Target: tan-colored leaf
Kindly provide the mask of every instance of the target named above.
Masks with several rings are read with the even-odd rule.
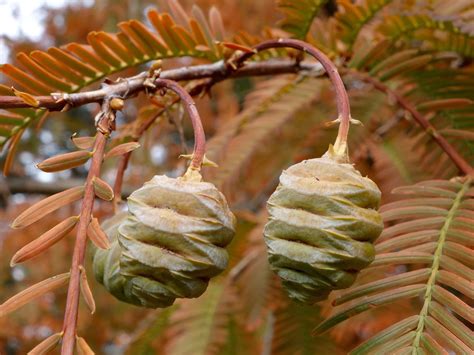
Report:
[[[174,22],[169,15],[165,14],[155,14],[151,12],[149,14],[149,18],[164,41],[172,53],[178,54],[180,49],[179,44],[175,42],[171,33],[171,27],[173,26]]]
[[[29,354],[27,355],[40,355],[47,354],[57,346],[61,339],[63,335],[62,331],[61,333],[56,333],[50,336],[44,340],[27,353]]]
[[[48,231],[43,234],[39,237],[19,250],[13,257],[10,264],[12,267],[17,264],[31,259],[40,254],[56,243],[72,231],[76,224],[79,219],[79,216],[71,216],[60,223]]]
[[[16,151],[22,136],[25,130],[26,129],[21,129],[11,138],[9,148],[4,162],[3,169],[3,173],[6,177],[8,175],[11,168],[13,164],[15,156],[16,156]]]
[[[422,55],[409,59],[403,62],[398,63],[380,74],[380,80],[385,81],[390,79],[405,72],[414,70],[427,65],[434,57],[430,54]]]
[[[416,328],[419,321],[420,315],[414,315],[407,318],[388,327],[374,336],[370,338],[351,351],[351,354],[356,355],[368,354],[376,348],[385,343],[394,339],[396,339],[410,331]]]
[[[431,335],[426,332],[424,332],[421,336],[421,345],[422,343],[426,352],[436,354],[449,355],[449,352],[438,343]]]
[[[110,243],[108,238],[104,231],[102,229],[98,221],[98,219],[93,217],[90,222],[87,229],[87,234],[88,236],[95,246],[101,249],[109,249],[110,247]]]
[[[205,52],[211,51],[211,50],[208,46],[199,44],[194,48],[198,51]]]
[[[473,105],[474,101],[467,98],[450,98],[448,99],[441,99],[429,101],[424,102],[416,106],[417,109],[423,111],[435,111],[447,109],[451,109],[462,108],[466,106]]]
[[[89,285],[88,282],[87,278],[86,271],[83,266],[80,266],[80,287],[81,293],[87,305],[91,312],[91,314],[94,314],[96,309],[95,301]]]
[[[457,338],[468,346],[472,349],[474,349],[474,337],[471,336],[472,332],[465,323],[462,322],[458,317],[453,314],[449,308],[442,305],[435,301],[431,301],[429,307],[429,314],[444,327],[450,330]]]
[[[14,311],[33,300],[41,296],[58,288],[67,284],[69,279],[70,272],[57,275],[42,281],[26,289],[15,295],[2,304],[0,306],[0,317],[4,316]]]
[[[114,197],[114,193],[113,190],[109,184],[103,180],[98,177],[94,177],[92,181],[93,183],[94,189],[96,196],[102,199],[107,201],[111,201]]]
[[[392,67],[410,58],[414,58],[412,57],[417,54],[419,50],[417,49],[408,49],[406,50],[398,51],[397,53],[381,61],[371,69],[369,73],[372,75],[376,74],[383,69],[387,69]]]
[[[140,144],[137,142],[127,142],[129,143],[124,143],[117,146],[113,148],[108,152],[106,154],[104,158],[105,159],[122,155],[134,150],[140,147]]]
[[[424,284],[415,284],[413,285],[405,286],[383,292],[370,296],[360,298],[350,304],[350,306],[336,313],[321,323],[313,330],[313,334],[321,334],[343,321],[372,308],[391,303],[399,300],[417,297],[421,295],[425,291],[426,287]]]
[[[33,107],[39,107],[40,102],[33,96],[30,94],[18,90],[13,87],[11,87],[11,89],[15,96],[16,96],[20,98],[27,104]]]
[[[11,227],[17,229],[26,227],[37,221],[46,215],[62,207],[78,200],[83,197],[84,190],[84,186],[78,186],[66,190],[48,197],[42,200],[30,207],[18,216],[12,223]]]
[[[214,36],[218,41],[222,41],[225,37],[225,31],[222,18],[220,13],[215,6],[212,6],[209,12],[209,20],[211,29]]]
[[[38,95],[42,93],[51,93],[55,89],[49,86],[22,70],[13,65],[6,63],[8,64],[3,64],[0,68],[1,72],[9,77],[14,81],[33,94]]]
[[[474,140],[474,132],[472,131],[468,131],[464,129],[455,129],[445,128],[447,129],[442,129],[438,132],[447,137],[449,137],[462,138],[468,140]]]
[[[432,295],[433,299],[437,300],[439,303],[447,306],[460,316],[465,319],[469,321],[470,323],[474,323],[474,315],[470,306],[455,294],[438,285],[434,285]]]
[[[93,31],[88,33],[87,37],[87,41],[96,53],[102,60],[106,62],[111,66],[117,68],[124,64],[117,56],[114,52],[106,48],[96,36],[97,32]]]
[[[405,273],[386,277],[382,279],[369,282],[360,286],[352,287],[333,300],[333,305],[340,305],[349,301],[362,298],[378,292],[385,291],[389,289],[395,289],[402,286],[407,286],[411,284],[426,282],[430,275],[431,270],[427,268],[422,268],[424,269],[415,270]]]
[[[69,68],[70,68],[79,74],[82,75],[82,79],[85,80],[91,78],[95,78],[98,74],[96,70],[93,65],[88,64],[62,49],[52,47],[48,49],[48,54],[50,55],[59,62],[65,64]]]
[[[45,172],[56,172],[77,167],[84,164],[92,157],[93,153],[89,151],[85,150],[80,150],[78,151],[72,152],[59,155],[49,158],[38,164],[37,167],[41,170]]]
[[[196,5],[193,5],[191,12],[195,20],[201,28],[202,34],[203,34],[208,47],[209,47],[211,51],[215,52],[216,50],[214,40],[213,36],[212,38],[211,30],[204,14],[200,7]]]
[[[172,16],[179,23],[183,26],[187,25],[190,19],[186,12],[181,5],[178,0],[170,0],[172,1],[168,1],[168,5],[170,8]]]
[[[241,44],[239,44],[228,42],[219,42],[219,44],[234,51],[241,51],[245,53],[254,53],[256,52],[253,48],[245,46]]]
[[[446,344],[449,348],[453,350],[452,354],[468,354],[472,353],[472,349],[471,349],[458,338],[448,329],[446,328],[433,318],[429,316],[425,318],[425,324],[427,331],[433,335],[437,339],[442,343]]]
[[[78,355],[93,355],[95,354],[87,343],[84,338],[76,336],[76,350]]]
[[[95,143],[96,137],[97,136],[89,137],[76,137],[76,133],[71,136],[71,139],[73,143],[77,148],[82,149],[89,149],[93,147]]]

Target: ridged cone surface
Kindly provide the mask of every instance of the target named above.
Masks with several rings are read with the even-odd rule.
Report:
[[[326,299],[332,290],[346,288],[354,282],[358,272],[373,261],[375,254],[372,242],[381,234],[383,227],[382,219],[377,211],[382,195],[374,182],[360,174],[351,164],[338,162],[327,153],[323,157],[303,161],[285,170],[280,177],[280,184],[268,201],[269,220],[263,232],[268,251],[270,265],[280,278],[291,299],[310,304]]]
[[[163,176],[156,176],[141,188],[132,193],[128,200],[128,213],[119,214],[104,223],[103,227],[112,244],[110,250],[97,250],[94,259],[94,271],[96,277],[114,296],[123,301],[145,307],[154,308],[171,306],[176,298],[192,298],[200,296],[206,289],[210,278],[219,274],[227,267],[228,255],[225,248],[233,238],[234,232],[235,218],[229,209],[223,195],[210,183]]]

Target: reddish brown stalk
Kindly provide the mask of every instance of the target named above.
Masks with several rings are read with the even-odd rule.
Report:
[[[474,176],[474,169],[458,152],[436,129],[415,107],[401,95],[394,90],[391,89],[378,80],[368,75],[353,71],[348,72],[361,80],[372,85],[376,89],[395,99],[399,106],[409,112],[417,124],[423,128],[449,157],[458,168],[461,171],[466,175]]]
[[[158,79],[153,83],[157,89],[163,88],[172,90],[179,96],[187,111],[193,127],[194,135],[194,148],[190,166],[196,170],[200,170],[204,157],[206,140],[203,126],[198,112],[195,105],[194,101],[189,93],[181,86],[173,80],[163,79]]]
[[[123,183],[123,178],[129,162],[131,154],[134,152],[130,151],[120,157],[120,161],[119,161],[114,184],[114,209],[116,209],[118,204],[121,199]],[[165,112],[167,108],[165,107],[157,112],[157,113],[141,123],[137,130],[135,130],[132,136],[133,141],[138,141],[142,136],[151,126],[156,120],[159,117]],[[170,106],[180,101],[178,98],[173,100]]]
[[[122,191],[123,183],[123,178],[129,162],[131,155],[134,151],[130,151],[120,157],[120,160],[118,164],[114,186],[113,191],[114,189],[114,209],[116,210],[118,204],[121,200]],[[160,110],[154,115],[143,122],[134,133],[132,137],[133,141],[138,141],[144,133],[156,120],[160,116],[165,112],[166,108]],[[180,100],[178,99],[172,101],[172,105]]]
[[[123,179],[126,168],[127,169],[130,157],[133,152],[128,152],[121,157],[118,165],[114,187],[114,207],[116,208],[118,203],[121,198],[121,194],[123,183]],[[145,121],[139,126],[137,131],[133,135],[133,140],[138,141],[141,137],[156,120],[160,116],[165,112],[167,108],[162,108],[164,109],[158,111],[156,114]],[[199,94],[207,85],[207,83],[203,83],[202,85],[199,85],[191,89],[188,95],[190,100],[192,100],[191,96]],[[180,101],[178,99],[174,99],[169,106],[171,106]],[[199,125],[203,128],[201,122]],[[195,146],[197,142],[195,137]],[[161,81],[165,79],[157,79]],[[195,154],[193,158],[197,158]],[[185,93],[184,88],[181,88]]]
[[[93,181],[94,177],[99,176],[105,150],[105,147],[108,136],[107,132],[102,132],[98,130],[91,164],[86,183],[80,218],[78,223],[77,232],[72,262],[66,305],[63,328],[64,333],[61,354],[64,355],[72,355],[74,352],[74,347],[76,339],[76,335],[80,289],[80,279],[81,267],[83,267],[87,242],[87,228],[91,219],[95,196]]]
[[[327,73],[335,89],[338,115],[338,119],[340,122],[338,134],[334,147],[336,151],[346,151],[347,139],[351,119],[350,110],[349,98],[343,82],[338,72],[336,65],[322,52],[308,43],[299,40],[291,39],[279,39],[277,40],[271,40],[263,42],[253,47],[254,52],[244,52],[229,62],[229,69],[232,71],[241,67],[245,61],[255,54],[264,50],[275,48],[293,48],[305,52],[309,54],[319,61]]]
[[[121,197],[123,183],[123,179],[126,168],[127,169],[130,158],[132,152],[129,152],[121,156],[118,164],[116,176],[113,189],[114,191],[114,199],[113,201],[114,209],[116,212],[118,203],[121,201],[122,195]]]

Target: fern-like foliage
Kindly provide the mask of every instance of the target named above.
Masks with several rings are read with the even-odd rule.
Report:
[[[423,152],[415,146],[415,139],[397,131],[389,136],[385,136],[383,142],[379,142],[374,138],[362,138],[365,144],[359,144],[358,148],[353,152],[352,158],[356,165],[364,175],[370,176],[377,184],[382,191],[391,191],[396,187],[414,183],[432,176],[427,171],[422,169],[419,162],[423,160]],[[396,196],[388,193],[382,195],[382,203],[389,202],[396,200]]]
[[[335,15],[342,32],[341,35],[342,40],[351,45],[353,44],[362,28],[379,14],[380,11],[393,0],[366,0],[361,3],[355,4],[348,0],[338,0],[339,11]]]
[[[251,245],[247,248],[247,252],[233,272],[233,278],[237,288],[239,296],[238,298],[241,305],[241,316],[246,327],[251,331],[262,328],[270,312],[273,311],[282,304],[281,290],[274,274],[270,269],[267,259],[267,254],[265,246],[261,237],[266,220],[262,220],[251,232]]]
[[[138,20],[130,20],[119,24],[120,31],[116,33],[107,33],[102,31],[89,33],[87,40],[88,44],[71,43],[59,48],[50,48],[46,51],[34,51],[30,54],[20,53],[16,57],[23,68],[18,68],[10,64],[5,64],[0,67],[0,71],[11,79],[13,86],[34,95],[47,95],[54,92],[75,92],[107,76],[152,60],[188,56],[214,61],[223,57],[223,49],[214,42],[222,39],[220,14],[214,8],[211,15],[212,21],[208,21],[198,6],[193,8],[193,16],[187,16],[176,1],[171,8],[172,15],[152,9],[147,13],[147,18],[154,28],[150,29]],[[30,109],[0,110],[0,148],[13,136],[19,135],[30,125],[35,122],[44,114],[44,110]],[[0,84],[0,95],[15,95],[10,88]]]
[[[463,154],[464,158],[470,163],[474,165],[474,90],[470,84],[470,71],[462,69],[455,70],[449,68],[443,69],[426,70],[422,72],[414,72],[409,75],[416,86],[405,95],[416,104],[417,109],[429,118],[438,133],[442,135]],[[417,138],[417,146],[424,147],[426,153],[424,163],[424,168],[433,172],[435,176],[442,176],[443,171],[448,176],[453,176],[456,171],[449,160],[445,158],[443,152],[429,139],[417,129],[411,133]],[[433,170],[433,162],[437,162],[437,169]]]
[[[166,354],[174,355],[197,354],[220,354],[230,336],[230,325],[237,313],[235,298],[236,297],[231,285],[216,281],[209,286],[204,296],[181,305],[180,309],[173,314],[170,326],[168,330],[171,340],[166,349]]]
[[[385,205],[381,209],[385,222],[389,225],[376,243],[377,257],[366,273],[376,268],[396,266],[399,272],[352,288],[342,292],[333,303],[341,308],[331,317],[317,327],[316,332],[322,332],[347,319],[374,307],[390,304],[404,299],[415,298],[421,303],[419,312],[385,329],[353,350],[352,354],[365,354],[375,352],[417,354],[421,352],[432,353],[445,353],[451,351],[457,354],[473,353],[474,344],[468,324],[474,321],[472,309],[468,304],[473,295],[471,282],[474,276],[472,270],[473,253],[474,193],[472,178],[462,180],[434,180],[421,182],[412,186],[397,188],[394,192],[405,195],[405,199]]]
[[[285,17],[280,23],[280,26],[286,31],[292,34],[296,38],[304,39],[306,36],[311,26],[313,21],[318,14],[321,8],[328,0],[279,0],[277,3],[280,10],[284,13]]]
[[[302,305],[287,301],[284,305],[272,312],[268,318],[267,330],[268,330],[267,336],[271,339],[267,353],[274,355],[298,354],[300,355],[329,354],[341,355],[345,353],[328,337],[311,337],[311,330],[316,319],[320,318],[320,314],[318,307]]]
[[[474,157],[472,152],[473,142],[474,92],[470,83],[471,68],[452,68],[453,61],[457,60],[458,56],[451,53],[396,46],[388,39],[367,48],[360,44],[355,46],[354,56],[349,63],[350,67],[391,87],[432,124],[434,128],[434,132],[422,130],[414,124],[409,134],[416,139],[415,149],[421,149],[425,152],[420,162],[426,170],[430,171],[433,177],[447,178],[457,174],[456,168],[444,153],[434,142],[430,137],[434,134],[443,135],[463,156],[470,163],[474,163]]]
[[[152,314],[152,319],[146,319],[146,325],[133,336],[131,341],[128,345],[126,353],[131,355],[136,354],[150,355],[155,353],[151,344],[158,339],[163,340],[165,331],[169,325],[171,316],[175,312],[178,307],[176,304],[172,306],[158,311],[157,314]]]
[[[401,38],[422,41],[430,48],[440,51],[450,51],[458,53],[466,57],[470,58],[474,57],[474,38],[473,34],[456,25],[453,19],[442,20],[428,14],[398,15],[386,16],[380,26],[380,31],[393,41],[395,41]]]

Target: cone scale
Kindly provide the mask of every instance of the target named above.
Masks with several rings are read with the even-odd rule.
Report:
[[[292,166],[283,172],[280,177],[280,184],[268,200],[267,206],[270,216],[264,230],[264,237],[268,250],[268,257],[272,270],[277,273],[290,298],[303,303],[310,304],[326,299],[332,290],[346,288],[353,284],[359,271],[369,265],[375,257],[373,242],[380,234],[383,228],[382,218],[377,211],[380,203],[381,194],[376,184],[368,178],[362,176],[345,157],[338,156],[330,146],[329,151],[321,158],[306,160]]]
[[[94,272],[97,280],[105,286],[108,291],[120,300],[143,307],[154,308],[170,306],[178,298],[197,298],[206,290],[209,280],[223,271],[228,265],[228,255],[225,248],[233,238],[234,232],[235,218],[228,207],[225,198],[211,183],[203,182],[195,176],[191,178],[185,176],[177,179],[161,176],[156,176],[128,197],[128,212],[117,215],[102,225],[111,242],[111,248],[107,250],[97,250],[94,259]]]

